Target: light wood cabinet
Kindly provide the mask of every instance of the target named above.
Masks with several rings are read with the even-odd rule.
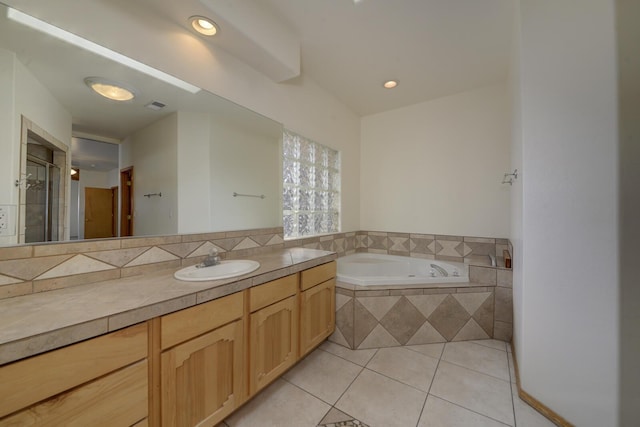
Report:
[[[84,426],[89,425],[130,426],[140,422],[148,416],[148,399],[147,324],[141,324],[3,366],[0,370],[0,425],[32,426],[49,426],[53,425]]]
[[[310,288],[302,292],[301,297],[300,320],[300,356],[302,357],[312,350],[333,333],[335,326],[335,279],[330,279],[325,282]]]
[[[335,328],[335,280],[337,263],[332,261],[301,272],[300,288],[302,292],[300,303],[300,357],[306,355],[325,339],[332,334]]]
[[[297,291],[298,275],[291,275],[250,289],[250,307],[257,310],[250,314],[249,365],[249,394],[252,395],[273,381],[298,361],[298,310]]]
[[[163,426],[215,426],[227,416],[241,403],[244,393],[244,323],[243,319],[244,307],[243,293],[238,293],[161,317],[161,346],[163,350],[161,357],[161,422]]]
[[[215,426],[226,418],[239,406],[281,375],[332,333],[335,326],[335,262],[331,262],[226,296],[111,333],[0,367],[0,426],[56,425],[75,426]]]
[[[238,320],[188,341],[162,353],[161,363],[162,369],[162,426],[215,426],[233,411],[237,406],[241,397],[243,362],[242,354],[243,320]]]

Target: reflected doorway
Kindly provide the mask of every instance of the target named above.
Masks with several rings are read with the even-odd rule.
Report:
[[[59,232],[60,216],[59,217],[61,178],[60,168],[51,162],[53,158],[53,151],[40,145],[29,143],[27,147],[26,183],[25,238],[25,243],[47,242],[60,240]]]
[[[115,224],[116,218],[114,214],[117,204],[117,187],[108,189],[104,188],[85,187],[85,220],[84,235],[85,239],[103,238],[116,237],[116,228]]]
[[[120,177],[121,199],[121,204],[120,233],[120,237],[133,236],[133,167],[129,167],[120,171]]]
[[[15,184],[19,189],[18,243],[35,243],[53,241],[60,241],[68,239],[67,220],[65,216],[67,208],[68,180],[66,179],[68,147],[22,115],[20,168],[19,177]]]

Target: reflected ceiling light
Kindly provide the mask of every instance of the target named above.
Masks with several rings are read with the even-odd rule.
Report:
[[[128,67],[153,77],[184,90],[193,93],[200,92],[200,88],[154,68],[83,38],[24,13],[9,7],[7,9],[7,17],[12,20],[81,48],[117,62]]]
[[[116,101],[130,101],[135,97],[136,91],[121,84],[99,77],[88,77],[84,79],[86,85],[94,91],[104,97]]]
[[[383,86],[384,88],[389,89],[395,88],[398,84],[398,81],[394,80],[389,80],[385,82],[384,81]]]
[[[195,15],[197,16],[190,16],[189,20],[193,29],[199,33],[204,35],[211,36],[215,35],[218,31],[218,27],[213,21],[208,18],[201,16]]]

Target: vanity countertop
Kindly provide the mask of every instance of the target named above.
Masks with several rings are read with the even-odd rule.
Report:
[[[300,248],[281,249],[245,258],[260,262],[260,268],[246,275],[229,279],[200,282],[179,281],[172,276],[176,269],[165,269],[153,273],[100,282],[58,290],[0,300],[0,365],[87,339],[227,295],[334,260],[338,256],[333,252]]]

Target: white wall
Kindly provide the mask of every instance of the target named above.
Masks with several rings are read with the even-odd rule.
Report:
[[[395,231],[493,237],[506,237],[509,233],[509,186],[501,184],[502,175],[510,169],[509,144],[509,116],[506,84],[482,88],[390,111],[363,117],[361,132],[361,228],[369,230]]]
[[[280,147],[282,135],[261,134],[213,118],[211,122],[210,162],[211,184],[211,218],[213,230],[234,230],[246,228],[266,228],[282,225],[282,206],[280,202],[282,191],[281,174],[278,166],[281,162]],[[249,197],[233,197],[234,192],[244,194],[265,195],[264,199]]]
[[[210,115],[202,113],[178,112],[178,154],[177,158],[178,180],[178,232],[186,233],[208,232],[212,230],[211,223],[211,217],[210,188],[211,184],[210,169]]]
[[[134,167],[134,235],[159,235],[174,234],[178,232],[177,183],[177,114],[174,113],[134,133],[130,138],[131,160]],[[161,197],[155,196],[145,198],[144,194],[162,193]]]
[[[15,73],[14,61],[16,61],[14,53],[0,49],[0,92],[3,96],[0,96],[0,148],[2,151],[2,156],[0,156],[0,182],[7,183],[12,183],[17,178],[19,163],[20,142],[19,137],[19,128],[15,129],[15,91],[14,87]],[[0,185],[0,204],[18,204],[18,190],[12,185]],[[0,243],[5,243],[1,239]]]
[[[71,116],[40,82],[36,80],[26,67],[18,61],[14,53],[0,49],[0,106],[0,149],[2,153],[0,157],[0,176],[1,182],[9,183],[19,179],[20,165],[20,144],[22,121],[22,115],[65,145],[69,146],[71,139]],[[19,199],[19,192],[16,186],[1,185],[0,190],[0,204],[18,205]],[[17,230],[15,236],[0,237],[0,245],[16,244],[21,231]],[[70,156],[67,156],[67,164],[70,165]],[[67,207],[70,201],[68,197],[66,201]],[[69,221],[64,228],[68,230]],[[17,227],[18,221],[16,217],[15,222]]]
[[[617,140],[615,38],[613,1],[551,0],[520,0],[520,45],[517,51],[518,73],[514,81],[518,85],[520,122],[515,125],[514,152],[522,153],[521,178],[521,206],[515,206],[514,214],[522,216],[513,235],[520,240],[513,251],[522,251],[515,264],[514,284],[516,335],[516,350],[523,389],[575,425],[584,426],[617,426],[618,384],[618,351]]]
[[[620,426],[634,426],[640,418],[640,319],[640,286],[638,286],[640,274],[638,263],[640,255],[640,198],[638,190],[640,186],[640,102],[640,57],[637,52],[640,41],[640,1],[616,0],[616,20],[619,76],[620,152],[619,156],[620,166],[619,191],[620,197],[620,222],[619,227],[620,249],[620,279],[621,283],[620,344]]]
[[[79,35],[190,82],[284,124],[284,126],[313,140],[341,151],[342,167],[342,231],[351,231],[359,229],[360,211],[359,200],[360,160],[359,156],[360,118],[353,112],[307,77],[302,77],[283,83],[276,83],[223,50],[197,36],[186,31],[184,27],[172,22],[159,20],[152,25],[144,27],[137,15],[144,10],[126,10],[136,7],[136,2],[117,2],[118,9],[114,9],[114,2],[57,0],[53,2],[10,0],[6,4],[12,4],[21,10],[43,18],[50,23],[68,29]]]

